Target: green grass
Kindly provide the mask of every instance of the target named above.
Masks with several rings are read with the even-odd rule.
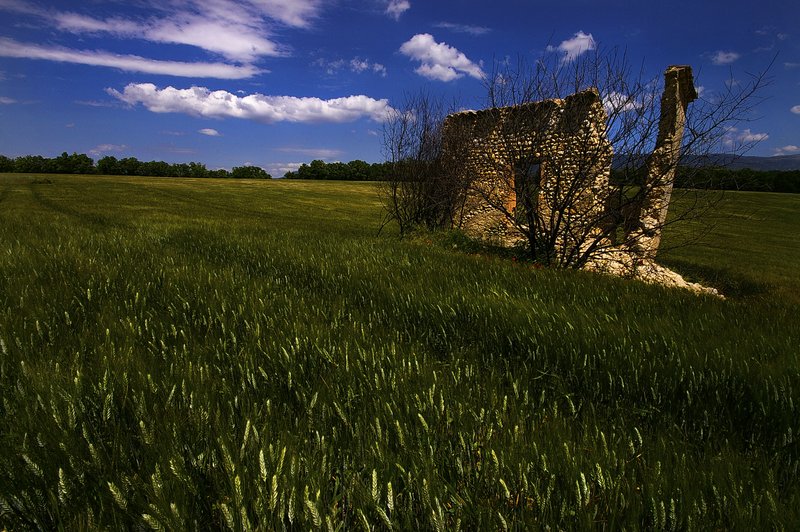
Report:
[[[699,278],[716,278],[733,289],[726,301],[587,273],[538,270],[510,260],[376,234],[382,215],[373,184],[321,182],[255,182],[52,176],[49,184],[20,175],[0,177],[0,523],[9,529],[184,528],[282,529],[535,529],[539,528],[796,529],[800,520],[800,379],[797,266],[800,198],[763,194],[733,194],[723,208],[735,214],[757,207],[747,224],[718,224],[710,241],[721,250],[700,246],[674,250],[665,260]]]
[[[692,237],[692,245],[669,250],[660,257],[663,261],[716,286],[734,296],[763,296],[768,299],[781,299],[800,304],[800,243],[797,238],[800,227],[800,199],[791,194],[747,192],[725,193],[714,197],[720,199],[714,210],[703,217],[669,233],[664,243],[666,247],[683,242],[682,236]]]

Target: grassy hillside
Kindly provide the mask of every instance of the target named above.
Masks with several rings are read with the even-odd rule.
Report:
[[[660,259],[690,275],[716,286],[733,297],[740,297],[785,300],[800,304],[800,242],[797,237],[800,226],[800,199],[785,194],[745,192],[725,192],[717,196],[719,203],[714,210],[698,220],[667,233],[663,247],[679,246],[662,253]]]
[[[665,260],[696,277],[727,283],[730,297],[725,301],[586,273],[536,270],[528,265],[376,233],[381,215],[373,184],[321,182],[255,182],[17,175],[0,177],[0,526],[11,529],[150,528],[446,529],[615,528],[796,528],[800,520],[800,378],[797,268],[800,197],[734,193],[722,208],[746,221],[719,223],[704,245],[674,250]]]

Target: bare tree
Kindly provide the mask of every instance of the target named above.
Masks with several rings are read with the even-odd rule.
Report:
[[[389,178],[384,182],[381,193],[386,213],[382,227],[391,222],[397,223],[401,235],[419,226],[431,230],[460,225],[461,221],[459,216],[463,207],[464,191],[467,187],[462,167],[457,156],[467,148],[465,142],[451,142],[451,147],[445,151],[445,117],[452,111],[453,107],[446,108],[442,101],[422,92],[408,95],[401,106],[392,110],[384,124],[383,135],[383,144],[389,167]],[[447,138],[463,140],[459,136],[450,131]]]

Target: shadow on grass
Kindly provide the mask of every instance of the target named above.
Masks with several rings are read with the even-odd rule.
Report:
[[[770,296],[776,288],[768,283],[754,281],[753,279],[732,272],[727,268],[714,267],[692,263],[687,261],[668,259],[660,262],[665,266],[681,274],[687,281],[695,282],[718,289],[726,298],[739,299],[758,299]]]
[[[507,247],[488,244],[471,238],[458,229],[429,232],[421,231],[412,235],[412,240],[418,242],[436,246],[448,250],[469,254],[475,254],[510,260],[516,262],[524,262],[533,264],[526,249],[522,246],[516,247]]]
[[[726,268],[701,265],[687,261],[670,259],[658,262],[682,275],[687,281],[695,282],[718,289],[726,298],[739,299],[755,299],[768,298],[776,291],[776,287],[768,283],[756,281],[748,277],[733,272]],[[419,232],[411,237],[415,241],[466,254],[475,254],[523,263],[534,264],[523,247],[510,248],[486,244],[470,238],[462,232],[457,230],[431,232]]]

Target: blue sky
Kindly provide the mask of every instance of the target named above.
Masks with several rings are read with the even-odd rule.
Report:
[[[546,50],[570,57],[597,48],[623,47],[635,63],[655,76],[670,64],[692,64],[698,86],[709,94],[766,67],[776,57],[770,73],[773,80],[749,121],[729,133],[738,141],[760,140],[751,155],[800,154],[800,2],[784,0],[740,1],[562,0],[558,2],[511,0],[91,0],[79,2],[40,2],[33,0],[0,0],[0,153],[14,157],[27,154],[57,155],[64,151],[90,154],[95,160],[105,155],[174,162],[200,161],[212,168],[257,164],[277,176],[311,159],[380,162],[382,121],[392,106],[401,104],[404,94],[422,89],[477,109],[485,105],[484,77],[494,61],[517,56],[536,58]]]

